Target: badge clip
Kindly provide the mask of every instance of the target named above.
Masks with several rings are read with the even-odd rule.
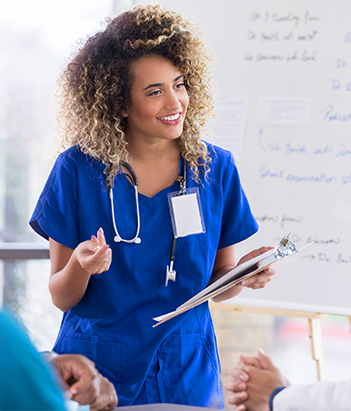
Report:
[[[174,282],[176,281],[176,272],[177,271],[173,270],[173,261],[171,261],[169,266],[167,265],[166,277],[166,281],[165,285],[167,288],[168,282],[170,280]]]

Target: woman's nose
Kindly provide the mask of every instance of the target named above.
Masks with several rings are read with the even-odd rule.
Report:
[[[172,90],[167,93],[165,103],[165,109],[169,110],[174,109],[178,109],[180,106],[180,102],[175,92]]]

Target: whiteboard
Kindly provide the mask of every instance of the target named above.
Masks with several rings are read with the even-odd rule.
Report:
[[[313,239],[314,245],[277,266],[277,274],[264,290],[246,290],[232,303],[284,309],[351,315],[351,167],[351,2],[343,0],[256,0],[224,0],[193,2],[185,0],[162,0],[159,4],[181,12],[202,27],[215,56],[216,63],[214,71],[216,81],[219,116],[211,125],[214,142],[233,151],[238,164],[243,185],[260,226],[259,233],[237,246],[238,257],[262,245],[275,245],[283,235],[290,231],[294,241],[301,247]]]

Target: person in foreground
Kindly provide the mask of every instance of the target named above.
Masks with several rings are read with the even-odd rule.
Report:
[[[70,62],[61,77],[62,109],[61,116],[67,149],[60,154],[49,177],[30,221],[32,228],[49,241],[51,261],[50,291],[53,303],[64,312],[62,325],[53,350],[59,353],[80,353],[91,359],[101,374],[115,385],[121,406],[155,403],[168,403],[207,407],[224,405],[216,340],[208,304],[204,303],[155,328],[153,318],[174,310],[237,265],[234,250],[235,245],[253,235],[258,227],[242,187],[233,155],[228,151],[203,141],[201,137],[208,120],[213,115],[213,96],[210,79],[210,56],[198,28],[179,14],[160,7],[139,5],[109,21],[105,28],[87,39]],[[275,269],[268,269],[216,297],[216,302],[237,295],[244,287],[262,288],[270,281]],[[268,251],[268,247],[263,247],[244,256],[239,264]],[[172,226],[173,214],[176,227]]]
[[[336,382],[321,381],[314,384],[293,384],[292,386],[275,366],[269,357],[264,354],[262,350],[258,350],[257,357],[240,356],[240,360],[235,368],[233,368],[225,387],[228,392],[227,400],[229,404],[237,405],[235,411],[349,411],[351,408],[351,380]]]
[[[37,411],[66,411],[67,400],[71,399],[82,405],[90,404],[90,411],[111,410],[117,406],[117,396],[113,385],[104,377],[99,374],[94,365],[90,360],[80,355],[63,355],[50,358],[50,367],[42,357],[34,348],[19,322],[8,312],[0,311],[0,409],[22,411],[26,410]]]

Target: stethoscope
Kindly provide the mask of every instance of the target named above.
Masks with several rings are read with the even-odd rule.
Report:
[[[139,237],[140,227],[140,212],[139,208],[138,187],[138,181],[135,172],[129,164],[125,162],[120,162],[120,165],[125,167],[129,172],[131,174],[123,173],[131,179],[135,193],[136,208],[137,220],[137,227],[135,236],[131,239],[123,239],[120,235],[117,228],[114,211],[113,190],[114,187],[113,184],[109,190],[109,195],[111,206],[112,216],[112,220],[115,233],[114,241],[119,242],[139,244],[141,243],[141,238]],[[173,234],[172,246],[171,247],[170,263],[167,267],[166,274],[166,281],[165,286],[167,286],[169,280],[176,281],[176,272],[174,269],[175,252],[177,239]],[[182,175],[177,178],[180,183],[180,190],[179,195],[185,194],[186,190],[186,162],[182,157]]]
[[[118,231],[115,219],[114,207],[113,196],[113,182],[109,192],[109,196],[111,204],[112,217],[113,225],[115,233],[114,242],[121,242],[139,244],[141,243],[141,238],[139,237],[140,225],[140,213],[139,209],[138,188],[137,190],[138,185],[138,181],[133,169],[128,163],[124,162],[120,162],[120,165],[125,167],[129,171],[130,175],[126,173],[123,174],[131,179],[135,193],[136,204],[137,224],[137,230],[135,235],[133,239],[128,240],[121,237]]]

